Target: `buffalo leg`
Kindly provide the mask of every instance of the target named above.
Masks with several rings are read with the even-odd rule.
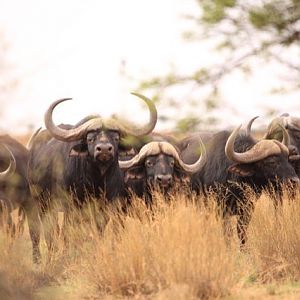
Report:
[[[56,245],[59,233],[58,216],[57,212],[55,211],[51,211],[47,210],[49,211],[43,211],[41,215],[41,219],[43,227],[45,239],[50,256],[56,249]]]
[[[237,232],[240,243],[240,246],[241,250],[244,250],[246,242],[247,242],[247,231],[249,224],[250,223],[254,207],[252,206],[254,205],[247,205],[247,207],[243,207],[238,213],[237,218]]]
[[[61,232],[62,236],[62,239],[64,243],[64,250],[67,250],[69,246],[69,235],[68,231],[71,225],[71,221],[70,212],[66,209],[63,215],[63,220]]]
[[[16,230],[14,222],[13,222],[10,209],[8,208],[6,204],[1,201],[0,208],[1,227],[5,230],[7,235],[11,237],[15,237]]]
[[[223,216],[222,224],[223,226],[223,231],[225,239],[226,244],[229,246],[233,236],[233,232],[231,220],[231,215],[229,213],[225,213]]]
[[[12,236],[10,237],[15,237],[16,235],[16,227],[12,219],[11,213],[7,212],[7,231],[8,235]]]
[[[37,264],[41,262],[41,255],[39,247],[41,226],[39,218],[39,211],[37,205],[36,205],[32,203],[26,203],[24,206],[24,210],[27,217],[30,236],[32,243],[32,248],[33,262]]]
[[[25,212],[23,208],[21,206],[18,211],[18,219],[17,224],[16,231],[18,235],[22,235],[24,232],[25,216]]]

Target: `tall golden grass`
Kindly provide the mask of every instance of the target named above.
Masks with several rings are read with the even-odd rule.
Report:
[[[31,245],[28,233],[11,237],[3,227],[0,233],[0,299],[121,299],[125,298],[144,299],[207,299],[228,297],[238,295],[244,290],[254,285],[281,284],[298,281],[300,277],[300,198],[297,192],[295,200],[290,200],[286,192],[282,207],[275,211],[271,198],[267,194],[263,194],[258,201],[248,232],[249,238],[246,250],[241,253],[236,235],[229,240],[223,234],[222,220],[218,216],[213,200],[208,208],[202,205],[204,199],[176,192],[167,202],[160,193],[154,192],[154,205],[150,211],[140,198],[134,198],[132,205],[126,212],[113,205],[99,209],[92,205],[79,212],[74,208],[70,214],[70,221],[55,239],[55,250],[48,252],[45,242],[41,244],[43,257],[41,265],[33,265],[31,258]]]

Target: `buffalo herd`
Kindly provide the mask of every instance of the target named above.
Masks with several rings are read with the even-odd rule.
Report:
[[[135,194],[148,204],[152,203],[153,189],[158,189],[166,199],[175,187],[183,187],[186,192],[195,194],[200,201],[207,203],[212,192],[220,214],[225,220],[231,216],[237,216],[237,231],[241,247],[246,243],[246,231],[255,205],[248,195],[249,187],[258,197],[263,190],[272,191],[276,205],[280,199],[282,184],[287,182],[292,188],[297,189],[300,173],[300,119],[284,114],[272,120],[262,138],[258,140],[251,133],[251,126],[256,117],[250,120],[244,131],[240,126],[231,131],[226,130],[213,133],[209,132],[195,132],[179,140],[170,136],[153,132],[157,121],[157,111],[153,102],[142,94],[132,93],[145,103],[149,111],[149,121],[143,125],[138,126],[115,116],[106,119],[98,115],[90,115],[73,125],[65,124],[55,125],[52,119],[52,114],[57,105],[71,98],[60,99],[52,103],[45,113],[44,121],[45,129],[39,129],[32,136],[26,147],[7,135],[0,135],[0,198],[1,220],[13,231],[15,230],[10,213],[17,208],[21,224],[27,218],[33,250],[33,260],[39,263],[41,256],[39,247],[41,227],[43,226],[47,245],[51,250],[54,226],[49,231],[45,229],[45,215],[53,211],[58,199],[67,219],[70,206],[80,208],[91,199],[106,199],[104,203],[112,203],[118,199],[125,199],[126,206],[131,204],[131,198]]]

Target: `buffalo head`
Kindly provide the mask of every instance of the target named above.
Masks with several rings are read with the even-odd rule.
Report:
[[[106,164],[108,164],[116,160],[118,153],[119,141],[123,138],[128,135],[138,136],[148,134],[154,129],[157,119],[157,112],[155,106],[151,100],[142,95],[135,93],[131,93],[143,100],[148,106],[150,113],[150,120],[146,125],[138,127],[115,117],[107,118],[103,118],[98,115],[89,116],[82,121],[75,127],[68,128],[61,126],[56,126],[53,122],[52,117],[53,109],[59,104],[72,98],[61,99],[54,102],[45,113],[45,125],[53,137],[61,141],[68,142],[79,141],[72,148],[70,152],[70,156],[89,156],[94,160]]]
[[[262,182],[267,181],[271,182],[280,181],[287,181],[298,182],[299,180],[292,166],[288,161],[289,149],[288,150],[289,142],[289,137],[284,127],[280,127],[282,134],[282,141],[264,139],[257,141],[247,149],[242,152],[235,152],[235,142],[240,130],[241,126],[240,126],[231,133],[226,143],[225,150],[226,157],[235,163],[229,167],[229,171],[239,176],[246,177],[252,176],[259,179]],[[247,127],[246,135],[250,136],[250,126]]]
[[[132,180],[139,180],[147,183],[147,185],[152,187],[156,186],[166,190],[173,186],[174,180],[182,178],[186,175],[192,174],[199,171],[203,167],[205,159],[205,155],[200,155],[199,159],[193,164],[187,164],[182,161],[176,148],[171,143],[161,141],[163,142],[151,142],[143,146],[137,155],[136,155],[131,159],[127,161],[119,161],[120,168],[127,170],[125,176],[125,181]]]
[[[300,118],[290,116],[286,113],[278,117],[274,118],[270,124],[269,124],[267,133],[264,138],[271,139],[275,139],[280,140],[282,137],[282,132],[281,128],[283,127],[287,130],[289,137],[290,141],[289,146],[289,159],[292,161],[298,161],[300,158]]]

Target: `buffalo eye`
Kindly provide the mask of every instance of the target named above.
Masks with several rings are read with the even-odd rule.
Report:
[[[174,160],[171,160],[169,163],[171,167],[173,167],[175,163]]]
[[[94,140],[94,138],[92,137],[87,137],[87,141],[88,143],[92,143]]]
[[[269,167],[274,169],[277,168],[278,165],[276,160],[274,159],[269,159],[267,162],[267,164]]]
[[[299,134],[295,134],[294,137],[296,141],[299,141],[300,139],[300,135]]]
[[[145,163],[146,167],[152,167],[153,166],[153,162],[151,160],[147,160]]]
[[[111,132],[111,135],[110,135],[112,139],[116,142],[119,142],[120,138],[120,136],[118,132],[116,131]]]

